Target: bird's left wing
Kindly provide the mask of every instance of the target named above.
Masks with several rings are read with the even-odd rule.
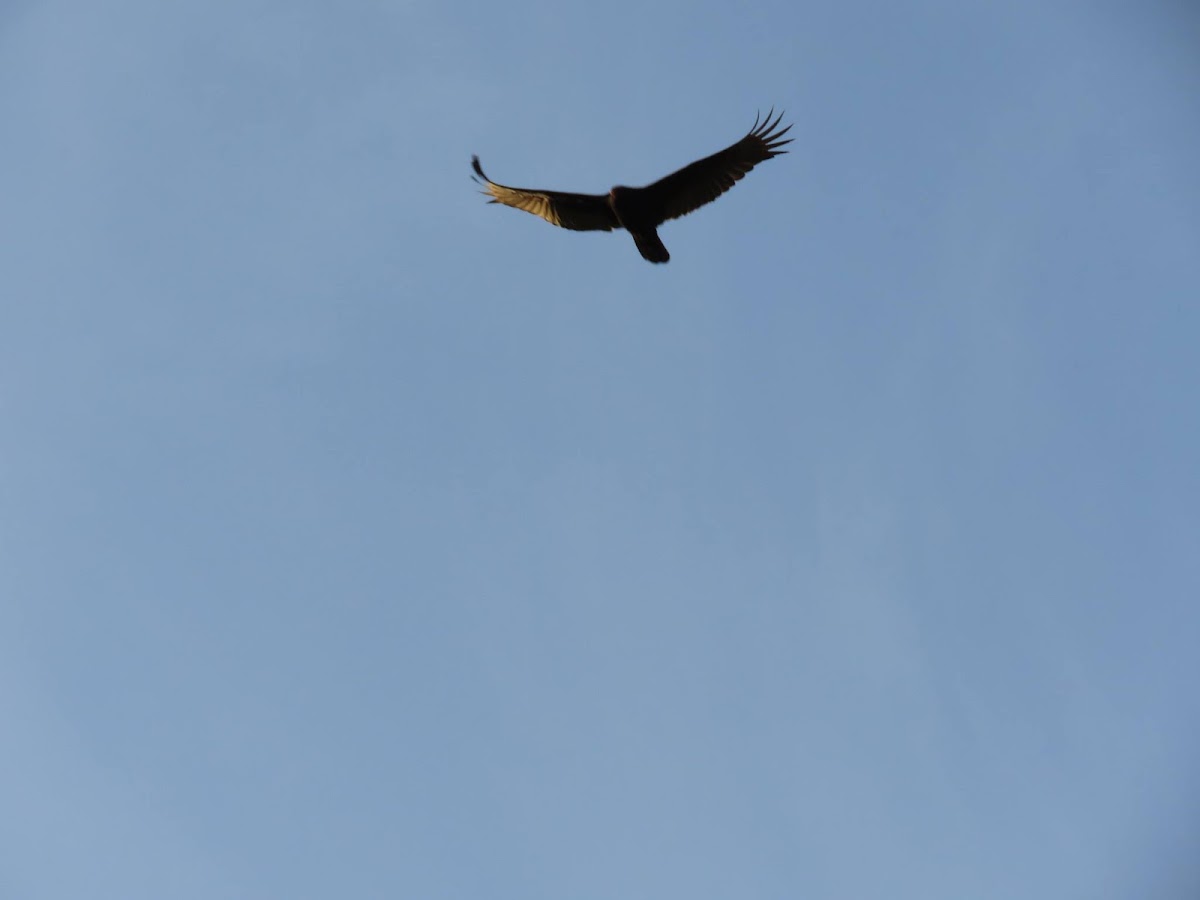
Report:
[[[645,187],[647,207],[652,211],[659,222],[681,217],[714,200],[729,189],[757,164],[787,151],[778,149],[793,139],[782,139],[792,126],[779,129],[782,113],[772,121],[773,109],[764,120],[757,119],[750,132],[736,143],[717,153],[693,163]]]
[[[508,187],[491,181],[483,172],[477,156],[472,156],[472,166],[486,189],[483,193],[492,197],[491,203],[498,203],[526,211],[542,218],[554,225],[573,230],[599,230],[610,231],[621,226],[610,206],[606,195],[592,195]]]

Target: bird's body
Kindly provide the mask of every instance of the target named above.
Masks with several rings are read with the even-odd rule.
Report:
[[[730,188],[758,163],[787,152],[778,148],[790,142],[782,139],[792,126],[779,129],[782,113],[772,121],[773,110],[761,123],[758,118],[750,132],[738,142],[713,155],[697,161],[658,181],[641,188],[615,186],[605,196],[507,187],[491,181],[484,173],[477,157],[472,157],[472,165],[492,202],[511,206],[534,214],[557,226],[580,231],[625,229],[630,232],[641,255],[650,262],[665,263],[670,257],[656,230],[664,222],[687,214],[715,199]]]
[[[648,207],[650,198],[645,189],[616,186],[609,191],[608,202],[622,228],[630,232],[641,255],[650,262],[663,263],[669,261],[669,253],[657,234],[657,227],[659,223],[655,210]]]

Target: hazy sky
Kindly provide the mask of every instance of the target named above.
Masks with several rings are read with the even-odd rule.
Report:
[[[1192,898],[1200,895],[1200,244],[1200,8],[1187,3],[756,3],[194,2],[9,0],[0,10],[0,897],[28,900],[399,898],[485,900]],[[738,139],[771,104],[795,124],[791,153],[762,165],[716,204],[661,229],[671,264],[646,264],[626,234],[575,234],[483,200],[468,177],[472,152],[501,183],[592,192],[649,181]]]

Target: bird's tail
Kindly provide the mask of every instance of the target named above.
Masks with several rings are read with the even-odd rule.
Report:
[[[670,257],[669,253],[659,237],[656,231],[652,230],[648,232],[630,232],[639,251],[643,258],[653,263],[665,263],[669,261]]]

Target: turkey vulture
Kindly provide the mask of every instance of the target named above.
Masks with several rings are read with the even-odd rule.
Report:
[[[629,231],[642,257],[653,263],[666,263],[670,257],[656,230],[663,222],[683,216],[714,200],[730,188],[757,164],[788,151],[777,149],[793,140],[782,140],[792,125],[779,129],[782,113],[772,121],[773,108],[762,122],[757,116],[753,127],[745,137],[722,151],[697,161],[647,186],[639,188],[615,186],[606,196],[515,188],[493,182],[484,174],[477,156],[472,156],[472,166],[492,203],[499,203],[532,213],[555,225],[578,231],[625,229]]]

